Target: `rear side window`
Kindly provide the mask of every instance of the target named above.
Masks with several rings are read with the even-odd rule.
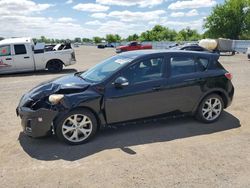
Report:
[[[27,53],[25,45],[21,44],[19,45],[14,45],[15,54],[17,55],[26,54]]]
[[[172,57],[171,59],[170,57],[171,70],[171,74],[172,76],[176,76],[181,75],[188,74],[196,72],[195,64],[195,60],[193,58],[187,57]]]
[[[10,46],[11,45],[7,45],[5,46],[0,46],[0,56],[7,56],[11,55]]]
[[[197,66],[197,71],[204,71],[208,68],[209,60],[205,58],[197,58],[197,64],[196,68]]]

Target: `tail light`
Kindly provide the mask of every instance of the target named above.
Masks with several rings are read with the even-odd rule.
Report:
[[[232,80],[233,76],[232,73],[227,72],[226,74],[225,72],[225,76],[228,80]]]
[[[75,52],[72,52],[71,55],[71,59],[74,61],[76,61],[75,54]]]

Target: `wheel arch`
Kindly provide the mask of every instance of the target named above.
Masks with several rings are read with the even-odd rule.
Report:
[[[210,90],[202,95],[192,111],[192,114],[195,114],[197,110],[198,109],[200,104],[204,98],[208,96],[208,95],[215,94],[219,95],[222,99],[224,104],[224,108],[227,108],[229,99],[228,98],[228,97],[225,91],[221,89],[217,88],[219,89],[216,89]]]
[[[58,62],[62,63],[63,66],[65,66],[65,63],[60,59],[54,58],[56,59],[49,59],[46,64],[46,67],[44,68],[48,68],[48,65],[53,62]]]
[[[100,118],[99,117],[97,112],[93,109],[89,107],[85,106],[79,106],[77,107],[76,107],[62,113],[60,113],[55,117],[53,121],[53,125],[55,126],[56,123],[55,123],[59,118],[68,113],[75,110],[86,110],[90,112],[95,116],[97,122],[97,126],[99,130],[100,128],[102,123]],[[56,130],[56,127],[54,127],[55,128]]]

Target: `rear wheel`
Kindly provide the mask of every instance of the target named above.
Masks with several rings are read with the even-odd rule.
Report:
[[[58,121],[54,124],[56,124],[56,134],[59,139],[67,144],[76,145],[84,143],[88,141],[96,134],[97,128],[97,122],[95,117],[90,111],[83,109],[79,109],[81,110],[74,110],[58,118]]]
[[[198,119],[200,121],[207,123],[211,123],[217,121],[221,114],[224,108],[224,104],[222,99],[219,95],[215,94],[212,94],[204,98],[200,104],[198,109],[196,113],[196,119]]]
[[[63,63],[59,61],[55,60],[48,62],[47,67],[48,71],[54,73],[61,72],[63,68]]]

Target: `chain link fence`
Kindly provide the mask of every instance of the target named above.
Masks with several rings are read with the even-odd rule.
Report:
[[[234,51],[242,53],[246,53],[248,47],[249,49],[250,47],[250,40],[234,40],[233,43],[233,47]],[[154,41],[155,42],[149,41],[145,41],[147,42],[142,42],[142,44],[151,44],[153,47],[153,49],[167,49],[172,46],[175,46],[177,43],[177,42],[167,41],[158,41],[160,42]],[[113,43],[111,44],[115,47],[123,45],[125,45],[129,42],[120,42],[118,43]],[[183,42],[178,42],[178,45],[179,44],[196,43],[198,43],[198,41],[181,41]],[[90,43],[83,43],[83,45],[89,45],[93,46],[96,44]]]

